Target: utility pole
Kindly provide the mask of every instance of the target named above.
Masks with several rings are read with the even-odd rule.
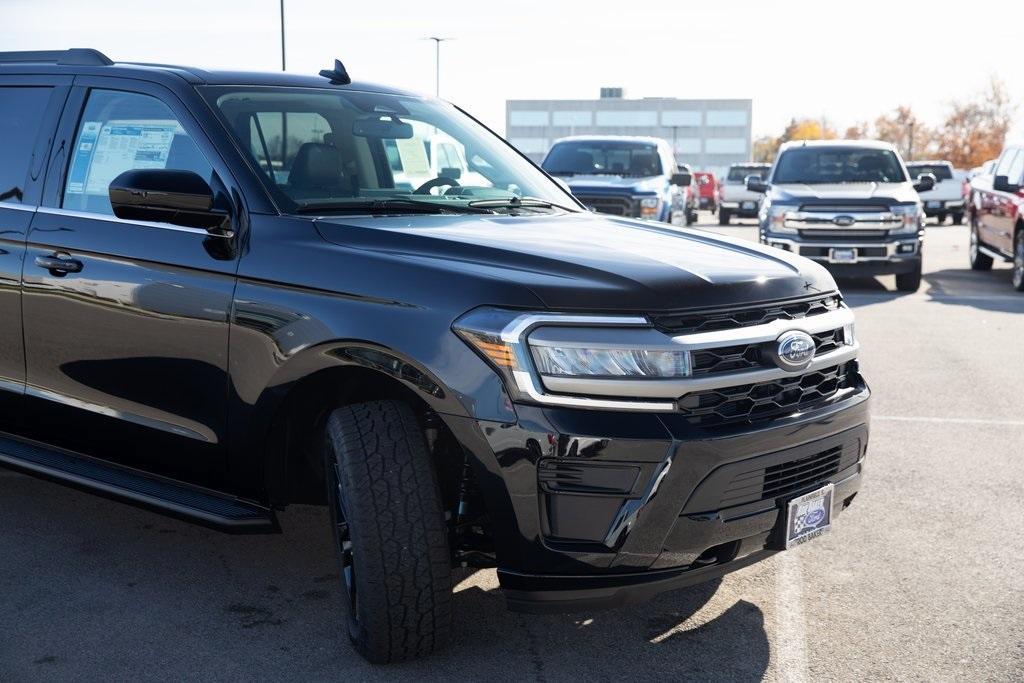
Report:
[[[435,41],[435,96],[439,97],[440,69],[440,43],[453,39],[445,37],[429,37],[425,39]]]
[[[914,131],[914,122],[915,121],[911,120],[908,125],[909,131],[907,151],[907,161],[913,160]]]
[[[281,66],[282,72],[286,70],[285,19],[285,13],[284,0],[280,0],[280,18],[281,40]]]

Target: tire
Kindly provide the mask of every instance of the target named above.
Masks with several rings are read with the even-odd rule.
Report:
[[[692,225],[697,222],[698,218],[697,211],[695,210],[687,210],[685,216],[686,216],[685,221],[686,225],[688,226]]]
[[[1024,292],[1024,227],[1018,227],[1015,235],[1014,244],[1014,251],[1012,281],[1013,288],[1019,292]]]
[[[718,216],[720,226],[725,226],[729,225],[731,216],[729,212],[724,209],[719,209]]]
[[[964,213],[953,213],[952,216],[952,221],[953,225],[958,225],[956,226],[962,225],[964,217]]]
[[[452,618],[452,573],[448,537],[436,475],[419,425],[410,407],[398,401],[376,401],[337,408],[329,415],[325,428],[325,476],[333,533],[340,567],[349,637],[355,648],[369,662],[380,664],[426,656],[449,642]]]
[[[972,270],[981,271],[986,271],[991,269],[993,264],[993,259],[989,256],[981,252],[979,248],[980,242],[977,233],[976,225],[972,225],[970,230],[969,255],[970,265]]]
[[[945,213],[939,213],[937,216],[937,223],[938,225],[942,225],[946,222],[947,214]]]
[[[920,286],[922,278],[922,263],[919,259],[915,271],[909,273],[897,274],[895,277],[897,290],[903,292],[916,292]]]

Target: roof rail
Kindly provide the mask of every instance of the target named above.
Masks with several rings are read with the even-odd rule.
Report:
[[[94,49],[88,48],[74,48],[65,50],[39,51],[0,52],[0,64],[9,63],[54,63],[58,65],[77,66],[108,66],[115,63],[104,54]]]

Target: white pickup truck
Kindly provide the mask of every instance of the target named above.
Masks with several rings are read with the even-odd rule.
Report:
[[[732,164],[719,187],[718,208],[719,225],[728,225],[733,216],[747,218],[757,218],[763,195],[747,190],[745,184],[746,177],[750,175],[760,175],[762,179],[767,178],[771,164],[750,162],[748,163]]]
[[[944,223],[947,216],[952,216],[953,225],[960,225],[963,220],[965,208],[964,186],[962,176],[955,171],[951,163],[947,161],[916,161],[907,163],[907,168],[913,181],[926,172],[933,174],[936,180],[933,189],[919,193],[924,207],[926,217],[936,217],[939,224]]]

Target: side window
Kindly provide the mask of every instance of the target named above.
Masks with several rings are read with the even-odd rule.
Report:
[[[0,138],[3,142],[0,146],[0,202],[21,203],[34,147],[52,89],[48,87],[0,87]]]
[[[80,121],[63,196],[62,206],[67,209],[113,215],[108,195],[109,184],[122,172],[134,169],[169,169],[193,171],[213,184],[213,169],[194,142],[165,104],[151,96],[120,91],[92,90]]]
[[[1010,167],[1015,158],[1018,154],[1017,150],[1013,148],[1007,148],[998,160],[994,174],[996,176],[1008,176]]]
[[[1024,149],[1019,149],[1013,161],[1009,166],[1007,174],[1009,182],[1013,184],[1020,185],[1022,184],[1022,176],[1024,176]]]

